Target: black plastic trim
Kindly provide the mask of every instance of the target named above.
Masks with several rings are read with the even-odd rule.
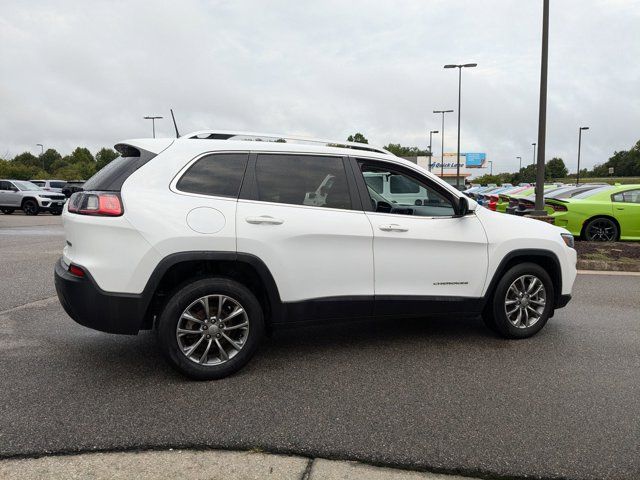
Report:
[[[517,258],[521,258],[526,260],[532,257],[544,257],[552,260],[555,266],[555,272],[548,272],[554,282],[555,296],[554,303],[557,309],[559,304],[562,290],[562,273],[560,263],[555,253],[551,251],[542,249],[518,249],[510,252],[502,259],[495,271],[489,286],[486,290],[484,297],[485,304],[491,297],[495,288],[497,283],[505,272],[508,263]]]

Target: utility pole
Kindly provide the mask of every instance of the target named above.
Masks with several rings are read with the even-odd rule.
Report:
[[[518,172],[520,172],[522,168],[522,157],[520,156],[515,157],[519,160],[519,168]]]
[[[142,118],[152,120],[152,126],[153,134],[153,138],[155,138],[155,120],[158,119],[163,119],[163,117],[161,116],[145,116]]]
[[[544,191],[545,169],[545,152],[546,130],[547,87],[548,55],[549,29],[549,0],[543,0],[543,17],[541,66],[540,89],[539,112],[538,139],[537,169],[536,174],[535,201],[535,207],[533,215],[542,216],[546,216],[546,212],[544,209]]]
[[[442,118],[441,141],[441,178],[444,178],[444,124],[445,114],[447,113],[451,113],[455,110],[434,110],[433,113],[438,114],[442,114]]]
[[[428,168],[429,172],[431,172],[432,164],[432,136],[434,133],[436,134],[440,132],[432,130],[430,131],[429,144],[429,157]]]
[[[493,173],[493,161],[491,160],[488,161],[490,165],[490,174],[492,177]]]
[[[580,165],[581,145],[581,139],[582,131],[587,129],[588,131],[589,127],[579,127],[579,138],[578,147],[577,168],[577,172],[576,185],[579,185],[580,173]]]
[[[477,66],[477,63],[470,63],[466,64],[449,64],[444,66],[445,69],[458,68],[459,70],[458,109],[458,121],[457,144],[457,153],[456,176],[456,188],[460,189],[460,144],[461,122],[461,74],[462,68],[473,68]]]

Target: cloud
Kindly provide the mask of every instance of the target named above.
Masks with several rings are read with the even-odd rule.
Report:
[[[0,62],[4,73],[0,78],[0,154],[35,150],[37,142],[65,153],[82,144],[94,150],[122,139],[150,135],[151,125],[141,117],[152,113],[166,116],[156,124],[159,135],[173,135],[168,109],[175,108],[181,132],[210,128],[292,133],[341,139],[358,130],[374,142],[426,146],[430,129],[440,129],[440,119],[431,110],[457,107],[457,72],[441,69],[445,63],[476,61],[478,68],[463,72],[462,151],[486,151],[497,172],[517,168],[516,156],[530,158],[537,131],[541,20],[541,2],[449,0],[384,2],[288,1],[79,2],[81,1],[5,1],[0,12]],[[638,1],[570,0],[552,3],[550,49],[547,157],[562,156],[571,169],[575,162],[578,125],[591,126],[584,139],[582,162],[587,166],[605,161],[615,150],[627,149],[639,139],[640,107],[637,91],[640,78],[640,43],[637,34],[640,6]],[[447,116],[445,150],[455,151],[456,115]],[[433,150],[441,149],[437,138]]]

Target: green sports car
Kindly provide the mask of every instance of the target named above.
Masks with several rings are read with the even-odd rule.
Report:
[[[552,216],[555,221],[555,225],[566,228],[575,236],[580,236],[586,240],[595,241],[640,240],[640,185],[607,185],[577,195],[569,199],[549,199],[544,203],[554,209]]]

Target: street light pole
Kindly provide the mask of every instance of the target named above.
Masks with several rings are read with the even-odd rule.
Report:
[[[579,185],[580,173],[580,164],[581,144],[581,139],[582,131],[587,129],[588,131],[589,127],[579,127],[579,140],[578,147],[577,168],[577,172],[576,185]]]
[[[438,114],[442,114],[442,118],[441,141],[441,178],[444,178],[444,124],[445,114],[447,113],[451,113],[455,110],[434,110],[433,113]]]
[[[40,155],[42,162],[42,166],[43,170],[45,169],[44,164],[44,160],[43,156],[44,150],[43,144],[38,144],[36,145],[41,147],[41,155]]]
[[[490,163],[490,174],[492,177],[493,173],[493,161],[491,160],[487,161]]]
[[[436,134],[440,132],[432,130],[431,132],[430,130],[429,145],[429,156],[428,169],[430,173],[432,166],[432,136],[434,133]]]
[[[521,171],[522,167],[522,157],[520,156],[515,157],[519,160],[519,172]]]
[[[540,87],[539,110],[538,141],[537,167],[536,176],[535,201],[535,207],[533,215],[546,216],[546,212],[544,209],[544,191],[545,169],[545,152],[546,130],[547,89],[548,52],[549,34],[549,0],[543,0],[543,17],[542,40],[541,67]]]
[[[462,68],[472,68],[477,66],[477,63],[469,63],[467,64],[449,64],[444,66],[445,69],[456,68],[460,69],[459,70],[458,113],[458,121],[457,144],[457,153],[456,176],[456,186],[459,190],[460,174],[460,147],[461,113],[461,72]]]
[[[158,119],[163,119],[163,117],[161,116],[145,116],[142,118],[152,120],[153,138],[155,138],[155,120]]]
[[[535,165],[536,161],[536,142],[532,143],[533,149],[533,160],[532,165]]]

